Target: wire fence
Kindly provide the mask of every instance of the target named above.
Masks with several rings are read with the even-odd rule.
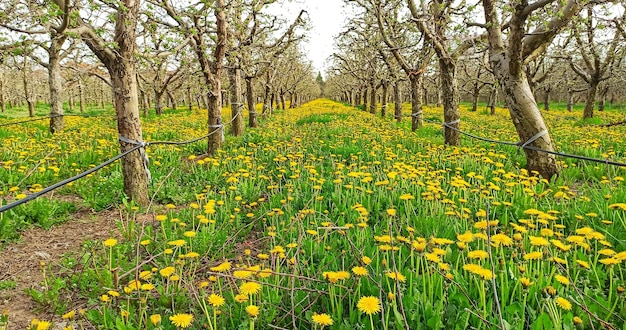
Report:
[[[56,115],[51,115],[33,118],[32,118],[25,120],[11,122],[5,123],[0,124],[0,127],[4,127],[21,124],[49,119],[60,117],[82,117],[86,118],[93,117],[99,117],[104,116],[99,114],[95,115],[83,114],[58,114]]]
[[[604,164],[622,167],[626,167],[626,163],[619,162],[606,159],[601,159],[578,155],[559,152],[547,150],[532,146],[531,147],[530,143],[535,140],[532,138],[528,141],[524,143],[519,142],[515,142],[496,140],[483,137],[468,133],[461,130],[452,126],[448,123],[443,123],[444,127],[451,129],[461,134],[481,141],[504,145],[513,146],[518,148],[525,149],[551,154],[556,156],[575,159],[582,160]]]
[[[0,214],[18,206],[24,204],[61,187],[78,180],[103,168],[109,165],[133,152],[152,145],[184,145],[193,143],[199,141],[219,132],[223,132],[225,127],[233,122],[238,117],[234,116],[228,123],[209,126],[215,129],[204,136],[184,141],[162,141],[142,142],[132,141],[122,137],[119,138],[120,141],[127,143],[135,144],[135,146],[128,150],[115,156],[96,166],[88,170],[69,178],[47,187],[35,193],[30,194],[23,198],[0,207]],[[239,112],[239,116],[243,115]]]

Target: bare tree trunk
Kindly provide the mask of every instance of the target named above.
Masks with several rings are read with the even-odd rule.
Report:
[[[244,123],[242,111],[243,107],[242,95],[241,80],[241,69],[234,67],[228,69],[229,73],[230,85],[231,109],[232,116],[233,120],[231,128],[231,134],[234,136],[239,136],[243,134],[244,130]]]
[[[83,81],[81,77],[79,77],[78,85],[79,91],[79,101],[80,113],[84,113],[85,109],[85,105],[84,90]]]
[[[367,84],[364,88],[363,93],[363,111],[367,111],[368,109],[367,98],[368,100],[368,87]]]
[[[30,76],[29,78],[30,69],[27,63],[27,59],[24,59],[23,70],[23,84],[25,96],[26,101],[28,105],[28,109],[29,115],[30,117],[34,117],[35,113],[35,107],[33,98],[33,94],[30,85]]]
[[[103,82],[100,82],[100,105],[102,109],[105,109],[105,87]]]
[[[248,106],[249,116],[249,127],[254,128],[258,127],[257,114],[254,100],[253,77],[246,77],[246,93]],[[293,105],[293,99],[292,102]]]
[[[441,81],[441,88],[443,96],[444,114],[444,120],[447,125],[458,129],[460,125],[460,113],[458,105],[459,101],[456,74],[456,66],[454,61],[449,58],[440,58],[439,62]],[[446,126],[444,129],[444,143],[448,145],[456,146],[460,145],[460,133],[456,130],[450,128]]]
[[[381,107],[381,117],[386,117],[387,113],[387,109],[388,89],[388,81],[383,81],[382,84],[382,88]]]
[[[412,120],[412,131],[415,131],[423,126],[422,101],[422,93],[423,75],[420,73],[416,74],[411,74],[409,77],[411,87],[412,99],[412,112],[411,116]]]
[[[568,112],[572,112],[573,111],[574,99],[574,92],[571,87],[569,87],[567,93],[567,110]]]
[[[68,106],[70,111],[74,111],[73,110],[75,103],[74,98],[74,94],[72,90],[69,91],[68,102]]]
[[[59,54],[60,49],[57,50],[58,42],[55,38],[51,43],[48,49],[48,86],[50,90],[50,132],[52,134],[63,131],[65,124],[63,117],[63,100],[61,97],[61,90],[63,87],[63,82],[61,76],[61,67],[59,63],[60,59]]]
[[[479,97],[479,92],[478,85],[475,83],[474,85],[472,97],[472,106],[471,110],[472,112],[476,112],[477,110],[477,105]]]
[[[113,88],[118,130],[120,136],[133,141],[142,141],[142,132],[141,123],[139,117],[137,85],[134,63],[131,61],[122,60],[112,63],[109,67]],[[121,159],[124,182],[124,192],[134,200],[141,205],[147,205],[148,199],[148,178],[144,162],[145,151],[141,149],[137,152],[133,152]],[[121,152],[124,152],[136,146],[135,145],[120,141]],[[135,51],[127,51],[120,54],[123,58],[132,58]],[[134,49],[134,45],[126,48]]]
[[[399,80],[394,83],[394,87],[393,91],[394,95],[394,118],[398,121],[396,122],[401,122],[403,116],[402,115],[402,107],[401,88],[401,84]]]
[[[593,114],[595,105],[596,98],[598,86],[598,82],[592,81],[589,86],[589,88],[587,92],[587,96],[586,100],[585,105],[583,116],[584,119],[593,118]]]
[[[2,75],[0,75],[0,110],[3,114],[6,110],[5,92],[4,85],[4,76]]]
[[[545,111],[549,111],[550,109],[550,100],[551,88],[549,87],[545,87],[544,90],[544,109]]]
[[[609,86],[604,86],[606,87],[600,88],[600,94],[598,106],[598,111],[604,111],[605,109],[606,100],[609,88],[607,87]]]
[[[503,89],[505,100],[515,127],[522,144],[526,143],[533,138],[536,139],[528,144],[543,150],[554,151],[550,135],[539,110],[527,80],[526,76],[522,73],[515,75],[510,72],[508,59],[501,54],[491,53],[491,60],[494,71]],[[548,179],[558,175],[559,169],[554,155],[529,149],[524,149],[526,156],[528,170]]]
[[[281,110],[285,111],[286,109],[285,97],[284,93],[285,94],[282,90],[282,88],[281,87],[280,98],[281,106]]]
[[[175,96],[170,90],[166,89],[165,92],[167,96],[169,107],[170,109],[175,110],[178,108],[177,102]]]
[[[187,98],[189,111],[192,111],[193,103],[192,95],[191,91],[191,87],[189,85],[187,88]]]
[[[154,95],[155,107],[156,115],[162,115],[163,113],[162,96],[162,92],[155,90],[154,91]]]
[[[492,86],[492,87],[489,98],[489,103],[490,115],[495,115],[496,111],[496,106],[498,95],[498,88],[496,84],[494,83]]]
[[[277,105],[275,108],[275,104],[277,104],[276,95],[275,93],[271,93],[270,102],[270,114],[274,114],[274,109],[278,108],[277,107]]]
[[[377,89],[375,85],[375,82],[372,81],[370,85],[371,89],[370,101],[370,105],[369,112],[372,114],[376,114],[376,106],[377,102],[376,101]]]

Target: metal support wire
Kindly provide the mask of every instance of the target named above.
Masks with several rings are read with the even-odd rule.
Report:
[[[513,146],[525,149],[546,153],[551,154],[562,157],[575,159],[588,161],[615,166],[626,167],[626,163],[617,162],[605,159],[599,159],[590,157],[571,154],[553,151],[546,150],[528,145],[539,137],[547,133],[547,131],[540,132],[541,135],[538,134],[525,143],[518,142],[500,141],[482,137],[465,132],[460,130],[445,123],[443,125],[462,134],[481,141],[505,145]]]
[[[133,141],[121,136],[117,138],[123,142],[134,144],[136,146],[110,159],[91,169],[47,187],[36,193],[30,194],[26,197],[3,206],[0,206],[0,213],[4,212],[18,206],[33,200],[43,195],[84,177],[99,170],[108,165],[124,157],[134,151],[139,150],[151,145],[181,145],[190,144],[199,141],[208,137],[215,133],[222,131],[225,125],[228,125],[234,121],[234,118],[224,125],[208,134],[191,140],[183,141],[165,141],[143,142]],[[149,171],[147,167],[147,157],[144,156],[144,164],[149,176]]]

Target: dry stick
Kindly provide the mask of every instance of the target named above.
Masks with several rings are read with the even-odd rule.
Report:
[[[491,237],[489,221],[489,213],[490,209],[489,208],[490,204],[487,201],[486,208],[486,213],[487,235],[487,247],[488,253],[490,260],[492,275],[491,281],[492,283],[493,293],[500,322],[501,329],[505,329],[505,326],[502,314],[496,283],[495,275],[495,270],[491,248]]]
[[[394,242],[393,237],[393,229],[391,221],[388,221],[389,233],[391,239],[392,249],[391,249],[393,269],[395,273],[395,284],[397,292],[397,298],[404,323],[405,329],[410,330],[406,316],[405,310],[403,304],[402,296],[399,283],[398,277],[398,273],[393,246]]]

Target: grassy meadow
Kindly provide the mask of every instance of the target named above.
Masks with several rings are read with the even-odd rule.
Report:
[[[0,214],[0,244],[19,239],[19,232],[33,225],[48,227],[66,220],[77,207],[62,196],[78,196],[93,210],[119,209],[119,236],[83,244],[89,258],[65,258],[60,267],[45,267],[45,288],[26,293],[45,308],[54,310],[69,329],[97,328],[114,329],[469,329],[585,329],[606,327],[626,330],[626,182],[626,168],[559,158],[563,173],[551,183],[525,171],[523,151],[510,147],[462,138],[462,147],[443,146],[441,108],[424,108],[425,127],[413,133],[407,116],[400,124],[329,100],[317,100],[261,120],[260,127],[235,138],[226,134],[225,148],[210,158],[203,154],[207,141],[181,146],[148,146],[154,202],[149,209],[139,208],[124,198],[119,163],[27,204]],[[67,117],[65,133],[49,135],[46,121],[0,128],[0,203],[5,204],[104,162],[120,152],[113,116],[98,118]],[[623,110],[599,111],[592,122],[581,121],[582,113],[553,110],[543,113],[559,151],[626,163],[626,126],[603,128],[595,124],[623,121]],[[185,140],[206,134],[206,110],[192,109],[143,118],[144,140]],[[495,116],[462,108],[461,130],[514,143],[518,139],[506,110],[499,108]],[[86,307],[78,309],[63,299],[69,291],[86,301]],[[32,329],[46,329],[53,320],[34,320]],[[224,122],[230,120],[230,110],[224,109]]]

